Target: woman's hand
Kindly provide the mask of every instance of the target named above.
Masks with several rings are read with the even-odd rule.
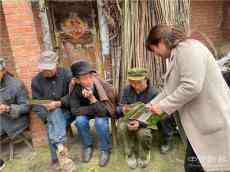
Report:
[[[160,115],[164,112],[159,108],[161,107],[157,104],[149,104],[145,107],[147,107],[149,111],[150,111],[155,115]]]

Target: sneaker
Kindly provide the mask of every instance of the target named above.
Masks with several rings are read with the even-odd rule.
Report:
[[[147,153],[145,158],[138,158],[137,162],[138,166],[138,167],[142,168],[146,168],[148,165],[150,161],[151,157],[151,153],[149,150],[148,153]]]
[[[82,158],[83,162],[87,163],[91,160],[93,152],[93,151],[92,147],[88,147],[84,149],[83,152],[82,156],[84,156]]]
[[[66,147],[64,145],[60,144],[56,147],[58,147],[58,158],[59,162],[62,172],[72,172],[76,168],[74,163],[68,156],[68,151]]]
[[[0,171],[2,171],[5,166],[5,162],[1,159],[0,160]]]
[[[106,166],[109,161],[110,156],[110,152],[108,151],[101,151],[99,163],[99,166],[102,167]]]
[[[137,168],[137,160],[135,154],[134,153],[132,154],[127,156],[127,163],[129,167],[129,168],[133,169]]]
[[[172,144],[171,141],[166,141],[165,143],[160,146],[160,152],[161,154],[165,154],[169,152],[172,148]]]

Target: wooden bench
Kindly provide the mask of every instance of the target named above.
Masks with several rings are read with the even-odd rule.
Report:
[[[30,150],[33,150],[33,148],[30,142],[30,139],[31,137],[29,129],[28,128],[26,129],[21,133],[19,135],[12,139],[6,134],[2,135],[1,138],[0,143],[1,145],[6,144],[10,145],[9,146],[9,159],[12,160],[14,159],[14,155],[15,145],[21,143],[25,143]]]

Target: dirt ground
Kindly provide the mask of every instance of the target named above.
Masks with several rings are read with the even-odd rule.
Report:
[[[160,154],[159,149],[159,135],[156,130],[154,134],[153,143],[151,153],[151,161],[148,167],[144,169],[138,169],[133,170],[129,169],[124,158],[123,150],[121,144],[118,145],[117,148],[113,148],[110,161],[106,167],[102,168],[98,166],[99,151],[96,147],[95,149],[92,160],[87,164],[80,162],[80,156],[81,148],[78,138],[73,138],[69,139],[70,154],[75,163],[77,167],[76,172],[183,172],[184,148],[179,136],[174,136],[173,149],[168,154],[164,155]],[[7,145],[3,146],[1,150],[1,156],[6,162],[6,168],[4,168],[3,172],[46,172],[48,168],[49,162],[49,152],[48,148],[40,148],[32,151],[27,147],[23,144],[20,144],[16,147],[14,160],[6,160],[10,157],[8,156],[9,150]]]

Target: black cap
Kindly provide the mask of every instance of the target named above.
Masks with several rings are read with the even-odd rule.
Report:
[[[74,63],[71,65],[71,70],[74,77],[79,77],[77,76],[82,75],[90,73],[95,73],[97,72],[93,69],[92,68],[89,62],[85,61],[78,61]]]

